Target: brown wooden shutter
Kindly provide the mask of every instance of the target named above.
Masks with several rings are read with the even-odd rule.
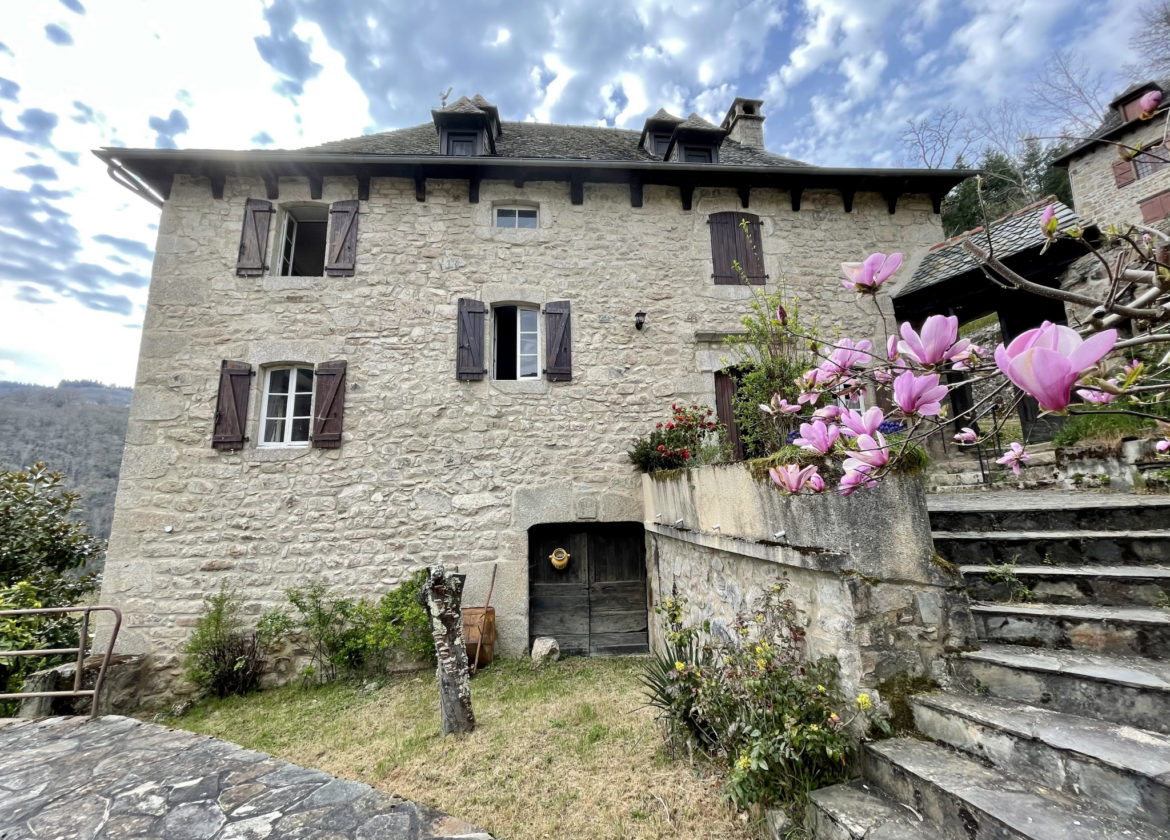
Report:
[[[313,448],[339,448],[341,444],[346,384],[347,361],[343,360],[322,362],[315,371],[315,387],[314,408],[311,440]]]
[[[274,211],[270,202],[251,198],[246,200],[237,265],[237,276],[253,276],[262,274],[267,270],[266,261],[270,221]]]
[[[325,271],[327,276],[353,276],[355,272],[356,256],[356,241],[358,226],[359,202],[355,200],[333,202],[330,208],[329,241]]]
[[[459,298],[458,304],[457,347],[457,368],[456,375],[458,380],[482,380],[486,372],[484,365],[484,343],[485,319],[487,308],[482,301],[464,298]]]
[[[1143,221],[1149,223],[1159,221],[1170,216],[1170,190],[1140,201],[1139,206],[1143,216]]]
[[[550,381],[570,381],[572,377],[571,314],[569,301],[551,301],[545,307],[545,376]]]
[[[1119,188],[1126,186],[1136,180],[1136,172],[1132,161],[1128,160],[1120,160],[1112,163],[1113,172],[1115,180],[1115,185]]]
[[[710,228],[714,284],[719,285],[740,285],[745,279],[752,284],[763,284],[766,280],[763,263],[759,217],[753,214],[729,211],[711,214],[708,218]],[[744,276],[734,267],[738,262]]]
[[[221,364],[219,384],[213,434],[212,447],[218,449],[240,449],[247,439],[245,434],[252,370],[251,365],[244,362],[224,360]]]
[[[735,460],[744,460],[744,450],[742,441],[735,418],[734,406],[738,385],[733,375],[726,371],[717,371],[714,375],[716,413],[719,420],[725,427],[728,442],[731,447]]]

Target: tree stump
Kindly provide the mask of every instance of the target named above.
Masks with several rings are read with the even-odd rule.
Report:
[[[420,598],[429,615],[436,650],[440,705],[443,735],[472,732],[476,724],[472,708],[469,663],[462,632],[461,597],[466,575],[447,574],[442,565],[429,567]]]

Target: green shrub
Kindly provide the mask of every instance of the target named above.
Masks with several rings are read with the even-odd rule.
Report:
[[[1125,438],[1145,435],[1155,430],[1155,420],[1131,415],[1108,413],[1109,409],[1130,409],[1170,418],[1170,403],[1137,406],[1125,399],[1119,399],[1100,409],[1077,409],[1078,413],[1070,417],[1061,429],[1053,438],[1054,445],[1061,447],[1083,442],[1115,445]]]
[[[632,448],[627,454],[633,464],[642,472],[682,468],[717,462],[722,459],[722,426],[712,418],[714,411],[706,406],[693,405],[689,407],[672,404],[672,415],[670,420],[657,423],[655,429],[646,436],[635,440]]]
[[[237,594],[227,589],[222,589],[218,594],[205,596],[203,610],[185,647],[184,669],[187,677],[203,691],[221,698],[231,695],[243,695],[257,690],[266,665],[266,651],[273,638],[261,638],[260,632],[247,630],[242,616],[244,604]]]
[[[683,738],[725,764],[724,795],[738,808],[780,805],[801,812],[812,790],[849,779],[855,739],[849,728],[853,718],[864,717],[867,724],[886,729],[885,722],[873,712],[868,695],[862,694],[850,705],[840,691],[837,661],[829,656],[812,662],[803,660],[804,629],[793,602],[783,596],[788,583],[782,581],[764,596],[749,615],[740,615],[731,628],[736,641],[725,643],[713,642],[708,631],[684,628],[680,623],[681,606],[678,600],[665,604],[668,655],[651,658],[642,674],[651,705],[661,710],[672,738]]]

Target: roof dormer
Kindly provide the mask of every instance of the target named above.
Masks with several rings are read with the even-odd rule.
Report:
[[[432,110],[432,115],[439,138],[439,154],[457,156],[495,155],[496,151],[495,142],[501,131],[498,109],[477,93],[471,100],[465,96],[438,110]]]
[[[662,109],[660,110],[646,120],[643,131],[639,140],[639,147],[658,158],[663,158],[667,150],[675,127],[684,120]]]
[[[718,150],[727,131],[714,125],[699,117],[695,112],[676,125],[664,154],[664,161],[697,164],[711,164],[718,163]]]
[[[1124,92],[1110,103],[1110,107],[1115,109],[1121,117],[1123,123],[1127,123],[1140,117],[1143,109],[1140,104],[1141,97],[1150,92],[1161,90],[1160,86],[1151,80],[1134,86]]]

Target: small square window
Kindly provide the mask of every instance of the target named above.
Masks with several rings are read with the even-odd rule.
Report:
[[[313,393],[314,373],[312,368],[291,366],[270,368],[266,373],[261,416],[261,446],[307,446],[309,442]]]
[[[653,154],[660,156],[664,156],[669,145],[671,135],[663,133],[656,133],[651,136]]]
[[[447,154],[455,156],[474,156],[476,153],[476,132],[449,132],[447,135]]]
[[[712,153],[711,149],[703,147],[684,147],[682,159],[685,163],[713,163]]]
[[[326,252],[328,207],[315,205],[289,208],[285,211],[279,275],[323,277]]]
[[[494,378],[500,380],[538,379],[540,375],[539,334],[539,310],[534,306],[499,306],[493,308],[494,334]]]
[[[536,208],[518,208],[498,207],[495,211],[495,228],[527,228],[532,229],[537,228],[538,214]]]

